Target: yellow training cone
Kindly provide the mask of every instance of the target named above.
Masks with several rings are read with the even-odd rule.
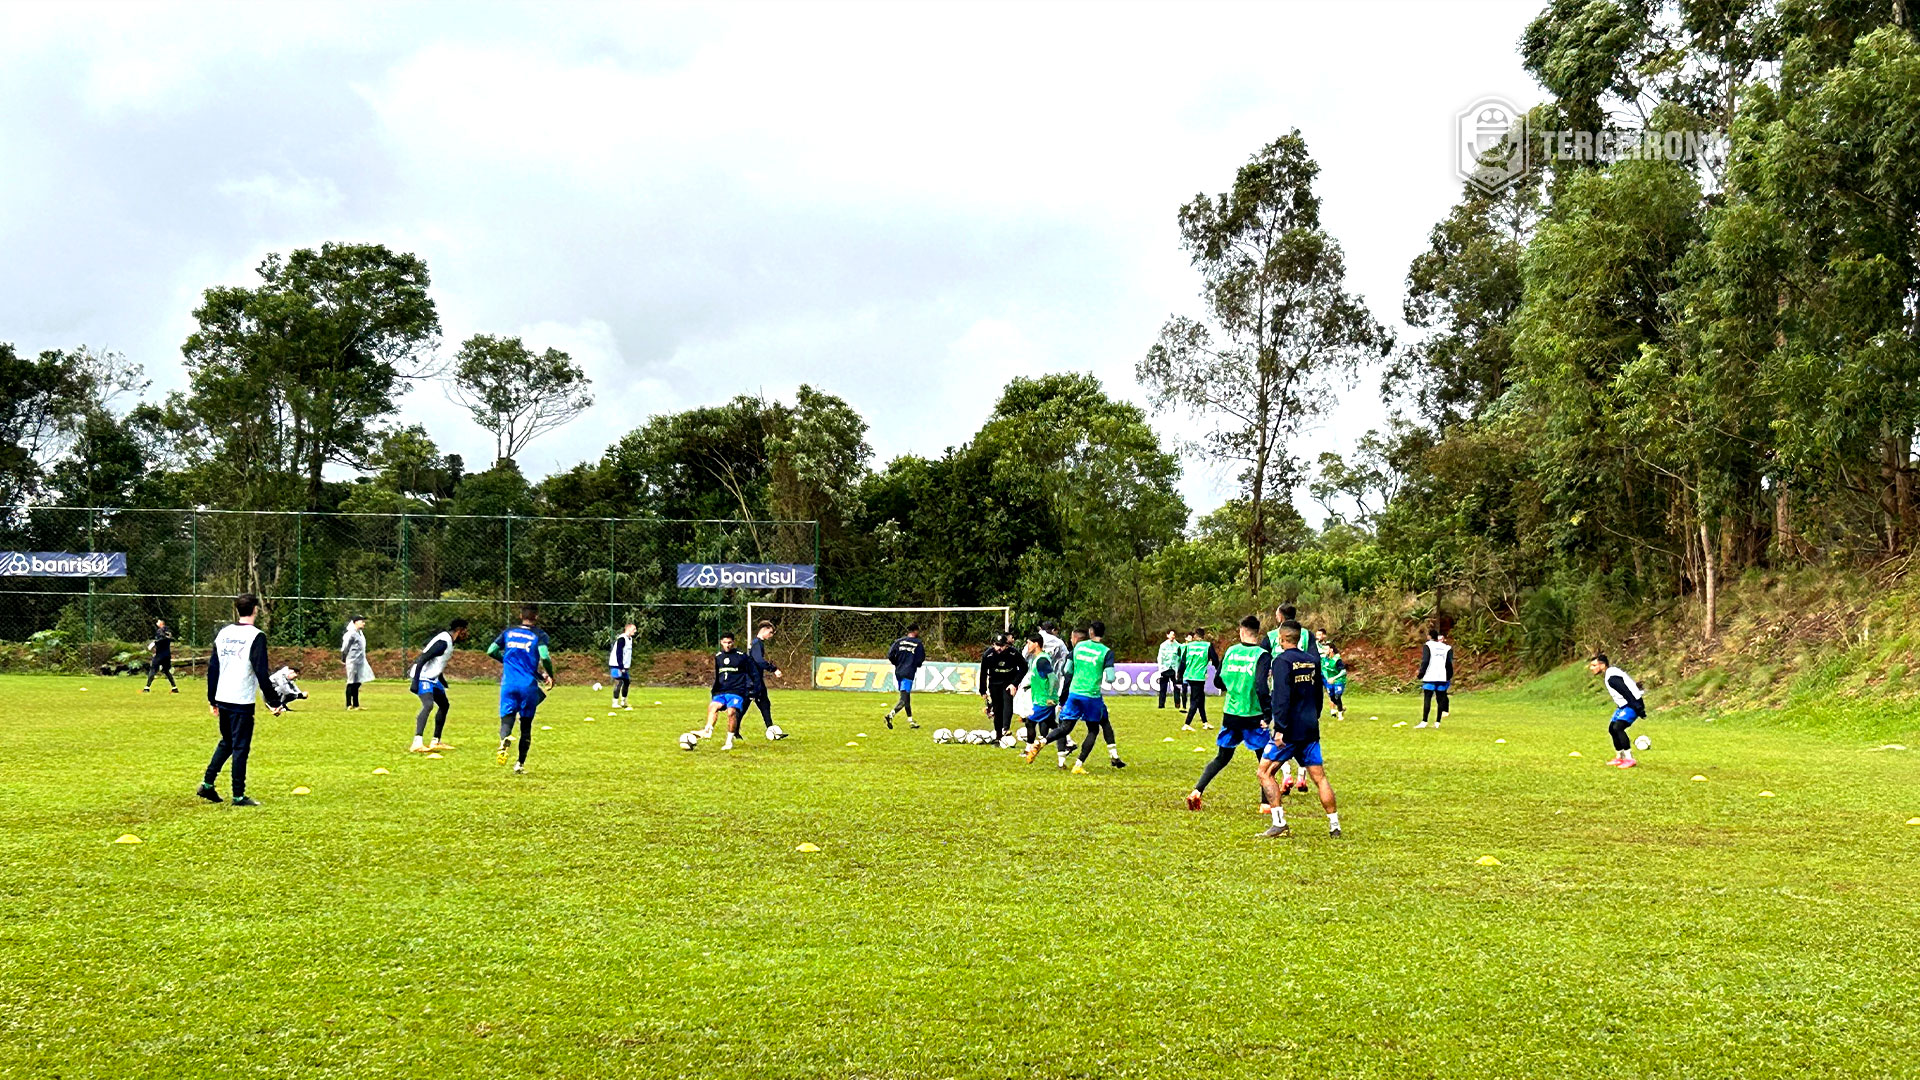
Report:
[[[548,731],[552,730],[551,725],[544,725],[539,729],[544,731]]]
[[[817,852],[820,850],[818,846],[809,842],[805,842],[798,845],[795,850],[798,852]]]
[[[116,844],[139,844],[144,842],[138,837],[130,833],[122,835],[112,842]]]
[[[1758,797],[1775,797],[1775,793],[1764,790],[1758,793]]]
[[[860,744],[854,741],[850,741],[845,744],[848,747],[855,747],[857,748]]]
[[[1392,726],[1397,728],[1406,726],[1407,722],[1403,720],[1395,723]]]
[[[310,788],[303,786],[292,788],[291,794],[297,796],[302,796],[310,794]]]
[[[855,738],[864,738],[868,737],[866,733],[857,733]]]
[[[1581,752],[1576,750],[1569,753],[1569,756],[1577,758],[1582,756]]]
[[[1483,866],[1497,866],[1502,865],[1498,859],[1490,855],[1484,855],[1477,860],[1477,864]]]
[[[438,752],[431,752],[426,755],[427,758],[432,759],[442,759],[443,755]]]
[[[375,775],[388,775],[390,771],[383,767],[377,767],[371,772]]]
[[[1920,817],[1913,818],[1911,818],[1905,823],[1909,826],[1920,826]]]
[[[1176,741],[1174,737],[1169,736],[1164,738],[1163,737],[1163,742],[1167,742],[1171,743]]]
[[[1495,741],[1496,744],[1504,744],[1508,741],[1503,738],[1497,739]]]
[[[1691,780],[1697,782],[1705,782],[1708,778],[1703,775],[1697,774],[1691,777]]]
[[[1192,747],[1192,752],[1199,753],[1205,753],[1205,748],[1200,746]]]

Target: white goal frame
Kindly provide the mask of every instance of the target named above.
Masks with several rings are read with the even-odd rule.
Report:
[[[767,609],[824,612],[843,612],[859,614],[895,615],[988,612],[1002,613],[1003,632],[1011,632],[1011,606],[876,607],[866,607],[796,603],[749,601],[746,606],[745,638],[751,639],[759,620],[757,611]]]

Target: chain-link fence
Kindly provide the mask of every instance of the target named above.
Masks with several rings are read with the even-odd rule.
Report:
[[[678,589],[674,574],[680,562],[817,563],[818,530],[812,521],[696,520],[9,507],[0,526],[0,551],[126,552],[127,572],[124,578],[0,577],[0,641],[27,641],[38,632],[56,630],[69,642],[145,642],[157,617],[166,619],[183,645],[200,648],[232,616],[231,597],[247,590],[262,596],[275,645],[336,646],[349,616],[365,615],[370,649],[417,648],[428,631],[459,615],[472,621],[476,638],[513,622],[520,604],[538,603],[542,625],[562,650],[602,650],[626,620],[639,624],[636,653],[713,648],[719,632],[742,627],[746,595],[733,590]],[[754,592],[756,598],[807,600],[811,593]]]

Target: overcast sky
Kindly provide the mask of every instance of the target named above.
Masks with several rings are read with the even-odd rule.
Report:
[[[1170,313],[1197,313],[1196,278],[1179,246],[1174,213],[1197,192],[1220,192],[1256,148],[1297,126],[1320,164],[1325,223],[1347,252],[1351,286],[1397,328],[1407,264],[1455,199],[1454,113],[1488,93],[1531,104],[1540,94],[1517,64],[1516,39],[1542,2],[1329,1],[1235,5],[1001,4],[462,6],[0,4],[0,338],[26,350],[81,345],[121,350],[146,366],[156,395],[183,385],[179,351],[201,289],[250,282],[263,254],[333,240],[382,242],[427,260],[449,351],[472,332],[510,334],[570,352],[592,376],[599,402],[582,420],[535,443],[521,462],[535,476],[591,458],[647,416],[753,392],[785,398],[803,381],[844,396],[870,420],[877,457],[939,453],[976,431],[1006,379],[1024,372],[1091,370],[1114,395],[1140,400],[1131,370]],[[477,469],[491,462],[492,442],[429,383],[409,395],[402,410]],[[1375,377],[1366,377],[1311,437],[1311,450],[1342,449],[1385,416]],[[1232,495],[1233,477],[1189,459],[1182,491],[1198,511]]]

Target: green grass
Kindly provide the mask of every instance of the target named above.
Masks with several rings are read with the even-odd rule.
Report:
[[[1393,727],[1418,701],[1364,696],[1325,735],[1347,839],[1329,841],[1317,811],[1296,799],[1292,841],[1258,842],[1250,764],[1235,762],[1198,815],[1179,802],[1207,756],[1146,700],[1119,700],[1115,719],[1131,769],[1074,778],[996,749],[931,745],[926,732],[884,731],[878,695],[775,692],[790,741],[684,754],[674,741],[704,710],[691,691],[639,691],[642,708],[609,719],[597,693],[563,687],[545,710],[525,778],[493,764],[490,685],[457,686],[448,757],[408,756],[412,702],[393,681],[370,685],[363,714],[323,704],[259,724],[250,788],[265,806],[241,811],[192,798],[214,729],[195,693],[140,698],[129,680],[8,676],[0,684],[9,722],[0,773],[0,1075],[43,1077],[433,1076],[966,1077],[1791,1077],[1909,1075],[1920,1055],[1920,936],[1913,932],[1920,877],[1920,733],[1910,754],[1785,722],[1657,715],[1638,728],[1655,740],[1639,771],[1606,769],[1605,704],[1571,681],[1503,694],[1460,694],[1444,733]],[[925,727],[981,724],[967,700],[921,698]]]

